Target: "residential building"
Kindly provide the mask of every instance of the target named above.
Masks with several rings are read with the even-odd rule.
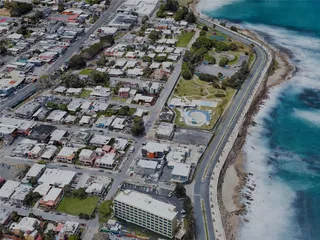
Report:
[[[114,210],[115,216],[124,220],[162,235],[169,238],[173,238],[176,230],[177,224],[177,212],[175,206],[155,199],[148,195],[135,191],[130,190],[121,191],[114,199]]]
[[[118,92],[118,96],[124,98],[129,98],[130,94],[129,95],[130,89],[131,88],[126,87],[128,88],[120,88]]]
[[[16,203],[21,204],[22,204],[27,194],[29,194],[32,190],[33,188],[27,184],[21,184],[15,188],[15,191],[10,198],[10,200]]]
[[[39,179],[38,178],[38,182],[40,185],[42,184],[54,186],[63,188],[66,184],[67,185],[71,184],[74,179],[76,175],[76,172],[64,170],[56,169],[48,169],[48,167]]]
[[[65,162],[69,163],[73,163],[75,159],[76,155],[75,153],[76,153],[78,149],[77,148],[67,147],[63,147],[57,155],[56,158],[57,161]]]
[[[151,175],[155,173],[158,165],[158,162],[156,161],[151,161],[140,159],[137,163],[136,168],[135,166],[135,171],[137,174],[150,176]]]
[[[77,235],[79,232],[80,228],[80,224],[76,222],[66,221],[63,225],[63,226],[58,235],[58,239],[61,240],[67,239],[72,235]]]
[[[38,164],[36,163],[32,165],[32,166],[27,173],[25,177],[28,181],[32,178],[39,179],[41,175],[42,175],[46,168],[46,165],[42,164]]]
[[[90,145],[94,146],[101,147],[108,144],[110,142],[111,138],[111,137],[103,135],[94,134],[94,135],[90,141]]]
[[[105,186],[101,184],[95,183],[93,183],[84,191],[88,194],[97,195],[99,196],[103,194],[105,190]]]
[[[15,223],[15,222],[11,224],[10,229],[15,235],[19,235],[20,233],[33,232],[36,228],[36,226],[40,224],[40,221],[35,218],[27,217],[23,217],[20,221],[19,223]]]

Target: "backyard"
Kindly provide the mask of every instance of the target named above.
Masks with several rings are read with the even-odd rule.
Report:
[[[196,32],[185,32],[181,34],[178,38],[177,47],[185,47],[183,48],[187,47],[192,38],[195,33]]]
[[[62,200],[58,206],[56,210],[57,212],[61,212],[77,216],[81,213],[91,215],[95,208],[100,198],[99,196],[88,197],[84,199],[80,199],[75,197],[69,196],[64,196]]]

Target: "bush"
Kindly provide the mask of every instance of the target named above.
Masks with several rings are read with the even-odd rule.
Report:
[[[236,26],[232,26],[229,28],[233,31],[237,32],[237,27]]]
[[[201,73],[199,76],[199,79],[203,81],[210,82],[212,82],[219,79],[216,77],[216,76],[208,74]]]
[[[135,117],[137,118],[134,118],[134,122],[132,127],[131,130],[132,134],[135,136],[140,136],[145,132],[145,128],[143,119],[139,117]]]
[[[228,63],[228,59],[226,58],[221,58],[219,62],[219,66],[221,67],[225,67]]]
[[[189,69],[186,69],[182,71],[182,76],[185,80],[189,80],[192,79],[193,74],[191,72]]]
[[[202,30],[207,31],[209,30],[207,26],[203,26],[202,29]]]
[[[222,97],[226,97],[226,94],[222,93],[216,93],[214,96],[218,98]]]
[[[228,48],[230,49],[228,50],[235,51],[239,48],[238,47],[235,43],[231,43],[231,45],[230,43]]]

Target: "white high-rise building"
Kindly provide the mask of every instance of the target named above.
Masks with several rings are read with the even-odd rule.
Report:
[[[171,238],[174,236],[177,224],[177,212],[174,206],[170,204],[157,200],[146,194],[135,191],[130,190],[126,190],[119,193],[114,200],[114,210],[115,216],[122,219],[140,226],[167,237]]]

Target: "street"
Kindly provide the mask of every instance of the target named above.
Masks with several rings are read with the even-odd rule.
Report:
[[[228,141],[229,137],[233,131],[234,127],[243,111],[244,108],[247,103],[249,98],[259,81],[258,81],[266,65],[268,56],[264,49],[259,46],[255,46],[253,50],[256,52],[256,59],[252,67],[249,75],[238,92],[229,108],[227,113],[219,123],[219,125],[215,128],[218,129],[213,140],[208,147],[202,160],[198,167],[197,175],[196,175],[194,183],[193,197],[195,217],[196,227],[196,239],[215,239],[215,232],[213,228],[213,221],[211,214],[209,191],[210,178],[216,163]],[[217,25],[216,29],[232,38],[245,44],[250,45],[252,41],[224,29]],[[212,28],[212,24],[213,23],[199,17],[198,22],[202,23]],[[203,200],[204,204],[204,209],[202,209],[201,201]],[[204,212],[206,213],[204,217]]]

